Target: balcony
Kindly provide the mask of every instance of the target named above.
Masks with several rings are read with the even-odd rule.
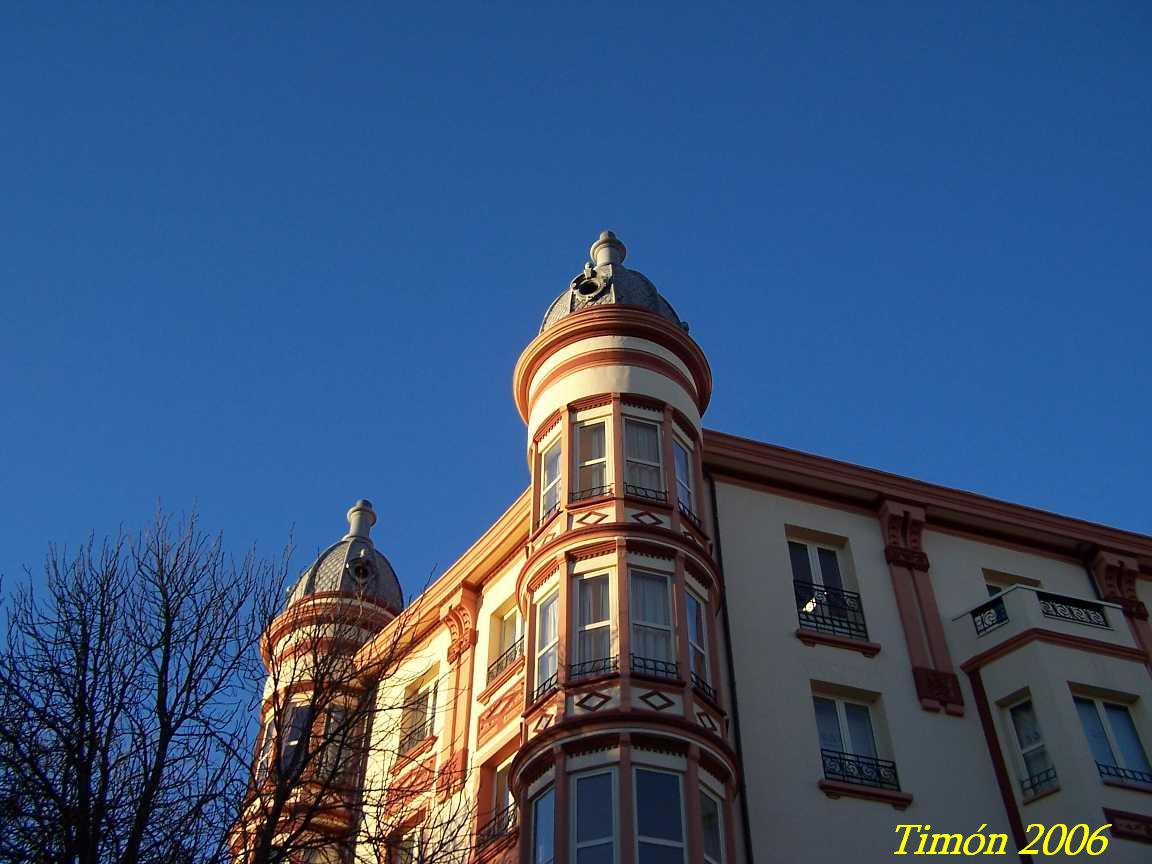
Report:
[[[680,514],[687,519],[695,527],[697,531],[703,532],[703,527],[700,517],[682,500],[677,501],[677,508]]]
[[[570,501],[573,503],[599,498],[611,496],[613,493],[613,484],[603,485],[575,491],[570,493]]]
[[[1096,762],[1097,768],[1101,778],[1106,783],[1112,785],[1133,786],[1145,788],[1152,792],[1152,772],[1130,769],[1104,763]]]
[[[617,656],[612,656],[584,661],[567,666],[567,683],[576,683],[585,679],[619,674],[619,661]]]
[[[630,658],[630,666],[632,674],[645,677],[671,681],[680,681],[678,662],[654,658],[650,658],[632,654]]]
[[[489,685],[524,654],[524,637],[522,636],[489,665],[487,672],[487,682]]]
[[[668,499],[667,492],[663,490],[650,488],[633,484],[625,483],[624,487],[626,496],[654,502],[662,504],[667,504]]]
[[[831,588],[808,582],[794,581],[794,592],[800,627],[834,636],[868,642],[868,632],[859,593]]]
[[[897,792],[901,791],[896,766],[893,761],[822,748],[821,753],[825,778],[832,781]]]
[[[1032,800],[1059,789],[1059,783],[1057,773],[1053,766],[1030,776],[1021,781],[1021,793],[1025,802]]]
[[[1030,586],[1016,585],[954,617],[951,623],[950,641],[954,642],[960,664],[981,656],[988,663],[998,655],[997,649],[1008,651],[1034,640],[1066,644],[1072,647],[1085,640],[1107,644],[1109,653],[1124,655],[1139,651],[1128,627],[1116,625],[1123,623],[1122,610],[1115,604],[1039,590]]]
[[[402,734],[398,747],[398,755],[406,755],[413,751],[424,741],[432,736],[433,730],[434,716],[412,727]]]
[[[719,699],[718,694],[715,688],[696,672],[691,672],[691,681],[694,689],[715,705],[719,706]]]
[[[477,836],[477,849],[483,849],[501,838],[507,837],[515,833],[517,826],[517,812],[515,803],[499,811],[486,823],[479,830]]]
[[[539,683],[533,691],[529,700],[529,705],[534,704],[550,693],[558,689],[559,685],[557,673],[553,673]]]

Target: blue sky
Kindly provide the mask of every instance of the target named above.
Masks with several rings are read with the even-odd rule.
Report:
[[[1143,532],[1152,532],[1149,399],[1152,244],[1152,5],[1136,3],[769,3],[744,4],[90,4],[6,4],[0,15],[0,382],[0,571],[12,579],[48,546],[143,523],[160,500],[174,511],[193,507],[234,546],[276,551],[294,527],[297,565],[343,533],[345,508],[362,495],[381,513],[375,536],[410,590],[449,564],[525,486],[524,430],[511,401],[511,369],[548,305],[581,266],[596,232],[610,226],[629,246],[629,264],[646,273],[673,303],[711,359],[716,385],[707,426]]]

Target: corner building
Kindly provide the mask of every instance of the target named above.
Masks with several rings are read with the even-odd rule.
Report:
[[[385,786],[372,773],[414,778],[397,804],[404,811],[388,860],[418,861],[422,825],[457,795],[475,803],[466,859],[483,862],[611,864],[886,861],[901,846],[900,824],[923,826],[924,833],[1007,835],[1007,853],[993,860],[1013,860],[1035,833],[1025,826],[1106,824],[1107,850],[1098,860],[1152,862],[1152,538],[703,429],[713,381],[705,355],[671,305],[642,274],[624,266],[626,247],[608,231],[591,248],[591,260],[547,310],[540,332],[518,359],[513,380],[516,405],[526,424],[531,485],[460,559],[402,611],[390,566],[387,597],[368,597],[330,572],[325,602],[368,602],[386,612],[356,657],[370,657],[406,619],[413,633],[400,673],[379,687],[406,687],[405,711],[417,706],[386,757],[370,757],[360,766],[366,789]],[[379,860],[379,850],[358,849],[353,818],[345,835],[333,834],[333,860]],[[370,504],[359,502],[350,538],[367,545]],[[921,829],[910,830],[905,851],[916,851]],[[319,602],[299,587],[292,604]]]

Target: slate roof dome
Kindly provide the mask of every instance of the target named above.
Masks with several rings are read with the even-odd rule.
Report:
[[[680,320],[674,309],[644,274],[621,265],[627,253],[626,248],[613,232],[605,230],[590,249],[591,262],[587,263],[582,273],[573,278],[568,289],[551,304],[545,315],[540,329],[541,333],[565,318],[582,310],[604,305],[618,305],[639,308],[657,314],[687,331],[688,325]]]
[[[349,532],[342,539],[325,550],[310,567],[306,569],[288,594],[288,606],[309,595],[331,592],[339,592],[362,595],[380,602],[396,614],[403,610],[403,594],[395,572],[387,558],[376,549],[370,537],[370,530],[377,520],[370,501],[360,499],[348,512]]]

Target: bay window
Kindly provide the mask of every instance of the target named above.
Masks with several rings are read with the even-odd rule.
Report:
[[[693,591],[687,590],[685,608],[686,618],[686,630],[688,637],[690,671],[695,679],[708,684],[710,679],[708,665],[707,624],[705,616],[705,604]]]
[[[1030,699],[1012,706],[1009,710],[1018,752],[1024,775],[1021,784],[1022,793],[1025,798],[1030,798],[1051,790],[1057,786],[1056,773],[1046,748],[1033,704]]]
[[[708,864],[723,864],[722,823],[722,806],[719,800],[709,793],[702,789],[700,793],[701,805],[701,828],[703,844],[704,861]]]
[[[559,639],[558,618],[559,595],[555,592],[539,603],[537,610],[536,653],[536,697],[540,696],[555,686],[558,660],[558,643]]]
[[[291,773],[306,753],[312,723],[313,709],[310,704],[290,703],[286,706],[283,738],[280,754],[280,765],[281,777]]]
[[[625,491],[629,494],[665,501],[660,440],[660,428],[658,424],[629,418],[624,419]]]
[[[677,490],[677,500],[679,505],[690,513],[695,513],[693,491],[693,474],[691,454],[679,440],[674,440],[673,449],[675,464]]]
[[[534,799],[531,806],[532,826],[532,841],[531,864],[552,864],[555,860],[555,798],[553,789],[549,788]]]
[[[637,864],[670,864],[684,861],[685,841],[680,775],[673,773],[642,768],[636,768],[635,772]]]
[[[616,858],[615,843],[615,814],[614,775],[612,770],[574,776],[573,813],[573,844],[575,864],[613,864]]]
[[[545,449],[541,457],[540,470],[541,477],[540,484],[540,518],[542,522],[559,508],[559,502],[561,471],[561,441],[557,439]]]
[[[605,422],[581,423],[576,430],[576,451],[577,482],[572,493],[573,501],[608,493]]]
[[[578,662],[577,672],[584,675],[610,671],[606,666],[611,654],[611,634],[609,580],[607,573],[577,579],[578,610],[576,655]]]
[[[641,571],[630,571],[630,596],[632,651],[632,667],[634,671],[666,677],[675,677],[679,674],[675,658],[669,591],[669,580],[667,576]]]

